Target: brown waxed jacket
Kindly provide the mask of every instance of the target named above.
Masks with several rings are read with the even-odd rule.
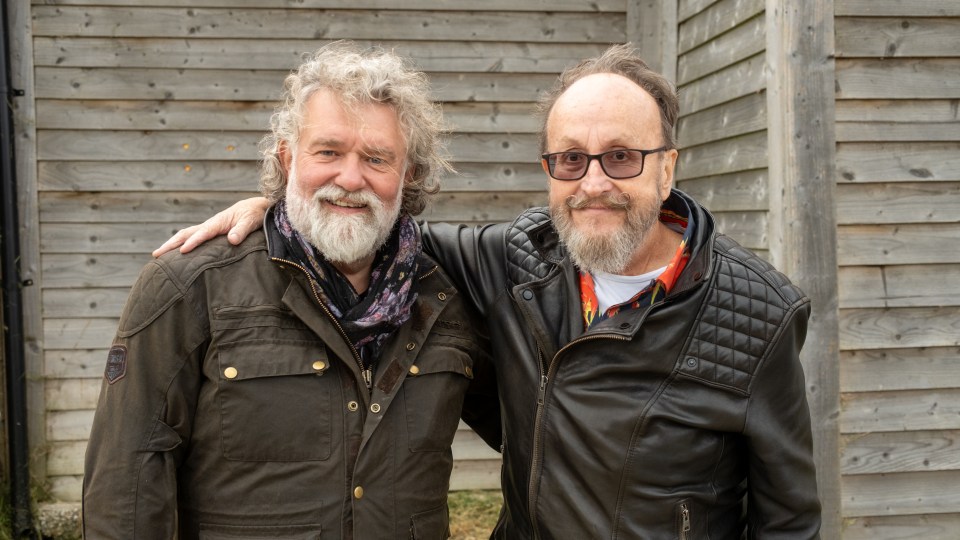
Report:
[[[186,255],[171,253],[150,262],[143,270],[124,310],[108,363],[86,455],[83,500],[84,531],[86,539],[208,539],[439,539],[448,537],[447,492],[452,465],[451,444],[465,400],[464,417],[490,444],[499,446],[500,428],[495,393],[477,322],[443,272],[425,255],[419,263],[419,294],[410,320],[392,335],[385,346],[369,391],[361,376],[355,352],[332,317],[319,303],[305,272],[278,250],[281,244],[258,232],[236,247],[219,238]],[[268,222],[267,235],[276,234]]]

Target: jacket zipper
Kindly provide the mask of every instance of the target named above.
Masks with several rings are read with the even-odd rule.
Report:
[[[366,368],[356,349],[342,327],[339,323],[336,318],[323,302],[320,297],[308,272],[299,264],[283,259],[271,257],[272,261],[290,265],[297,268],[307,276],[311,289],[318,304],[335,326],[348,345],[353,355],[355,361],[362,375],[363,380],[368,392],[372,389],[372,370]]]
[[[572,341],[558,351],[551,361],[546,374],[543,373],[543,358],[541,349],[537,347],[538,363],[538,369],[540,373],[540,380],[537,397],[537,408],[535,420],[533,451],[530,469],[531,473],[528,489],[528,510],[531,528],[535,539],[539,538],[536,515],[536,502],[538,495],[537,485],[541,466],[541,450],[542,446],[541,427],[545,400],[546,388],[555,373],[556,359],[563,351],[577,343],[594,339],[614,339],[624,341],[630,340],[622,336],[610,334],[602,334],[578,338]]]
[[[680,540],[688,540],[688,534],[691,529],[691,525],[690,512],[688,507],[686,503],[682,503],[680,509],[681,524],[680,531]]]

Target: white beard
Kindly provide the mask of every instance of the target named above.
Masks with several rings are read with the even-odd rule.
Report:
[[[648,204],[642,205],[631,199],[627,193],[621,193],[619,197],[611,196],[589,199],[583,197],[571,196],[559,203],[550,205],[551,215],[561,240],[566,247],[575,265],[582,270],[590,273],[601,272],[612,274],[623,274],[637,251],[659,220],[659,215],[662,202],[658,193],[657,197]],[[626,210],[626,221],[612,234],[595,232],[588,228],[584,230],[573,223],[572,209],[599,202],[609,208],[622,208]]]
[[[354,263],[374,254],[387,241],[399,215],[403,190],[398,190],[397,199],[385,203],[370,191],[349,192],[333,184],[326,184],[317,189],[308,200],[294,186],[296,182],[295,167],[289,173],[286,197],[287,210],[291,225],[299,232],[331,263],[348,264]],[[366,205],[368,212],[350,216],[336,214],[325,207],[325,201],[335,201]]]

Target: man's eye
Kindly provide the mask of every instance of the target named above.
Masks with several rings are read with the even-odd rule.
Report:
[[[367,158],[369,162],[374,165],[386,165],[387,161],[379,157],[371,156]]]
[[[582,160],[583,156],[578,153],[567,153],[560,156],[560,161],[567,163],[576,163]]]

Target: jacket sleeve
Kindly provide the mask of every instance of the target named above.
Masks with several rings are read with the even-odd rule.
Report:
[[[180,286],[170,279],[159,262],[153,260],[141,273],[129,296],[109,355],[86,454],[83,488],[83,526],[85,539],[169,539],[175,537],[177,486],[177,469],[189,441],[200,376],[199,372],[206,333],[206,321],[199,318],[197,310],[188,305]]]
[[[473,378],[465,396],[461,417],[489,446],[498,452],[502,452],[502,426],[495,368],[488,352],[490,348],[489,337],[485,331],[485,327],[478,319],[472,323],[479,342],[474,352]]]
[[[817,491],[816,475],[813,457],[810,417],[799,353],[806,334],[809,304],[803,303],[789,315],[777,340],[773,343],[753,382],[747,413],[746,426],[749,448],[748,479],[748,539],[777,539],[789,540],[818,539],[821,519],[821,509]]]
[[[506,261],[504,239],[504,225],[494,225],[476,226],[423,223],[421,227],[423,245],[425,252],[434,258],[454,282],[457,288],[482,315],[486,315],[486,308],[504,290]]]

